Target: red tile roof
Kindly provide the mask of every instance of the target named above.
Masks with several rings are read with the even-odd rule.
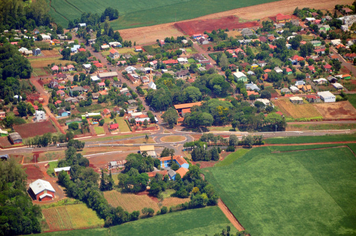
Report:
[[[118,124],[111,124],[110,127],[111,130],[117,129],[119,127]]]
[[[176,172],[177,175],[178,173],[181,177],[182,179],[184,177],[189,170],[185,168],[181,168],[183,167],[179,168]]]
[[[291,16],[289,15],[284,15],[280,13],[276,15],[276,19],[277,21],[282,20],[292,19],[291,18]]]
[[[112,54],[118,53],[117,50],[116,50],[112,48],[109,52]]]
[[[178,64],[178,61],[173,59],[168,59],[170,60],[162,61],[162,63],[167,64]]]
[[[85,52],[87,50],[83,48],[79,48],[78,51],[81,52]]]
[[[201,106],[202,102],[196,102],[194,103],[189,103],[174,105],[175,109],[183,109],[190,108],[194,106]]]

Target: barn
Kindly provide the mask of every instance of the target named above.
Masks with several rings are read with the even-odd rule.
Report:
[[[47,181],[40,179],[38,179],[30,184],[29,187],[29,193],[33,199],[35,199],[39,201],[44,201],[53,200],[55,195],[55,191],[51,184]]]

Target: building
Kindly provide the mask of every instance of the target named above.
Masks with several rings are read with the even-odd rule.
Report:
[[[36,122],[40,122],[44,120],[46,120],[46,113],[44,111],[40,111],[36,110],[35,113],[35,120]]]
[[[238,81],[248,82],[247,81],[247,76],[243,73],[238,71],[238,72],[233,73],[234,78]]]
[[[10,133],[8,137],[11,143],[14,144],[21,144],[22,142],[22,137],[18,134],[20,133],[14,132],[12,133]]]
[[[111,130],[115,130],[119,128],[119,126],[116,122],[116,124],[110,124],[109,130],[110,129]]]
[[[174,105],[174,106],[178,113],[181,113],[182,111],[182,109],[192,108],[194,106],[201,106],[202,104],[202,102],[196,102],[194,103],[189,103]]]
[[[65,117],[69,116],[69,112],[67,111],[63,108],[62,108],[58,111],[58,115],[61,117]]]
[[[121,56],[120,55],[117,50],[116,50],[112,48],[110,51],[109,57],[112,59],[117,59]]]
[[[39,48],[35,48],[37,49],[33,49],[33,55],[36,56],[41,54],[41,49]]]
[[[291,103],[296,104],[303,104],[303,99],[300,97],[290,97],[290,99]]]
[[[320,97],[316,95],[308,95],[305,97],[308,102],[310,103],[314,103],[321,102]]]
[[[161,168],[168,170],[168,175],[171,180],[175,180],[176,174],[177,173],[179,173],[182,178],[183,178],[185,174],[189,171],[189,165],[187,161],[181,156],[174,156],[172,157],[164,157],[160,158],[160,162]],[[180,167],[176,172],[169,167],[172,160]]]
[[[252,82],[250,83],[249,83],[245,85],[246,90],[255,91],[260,91],[260,89],[257,85]]]
[[[62,171],[66,172],[69,176],[70,174],[70,168],[71,168],[69,165],[68,167],[54,168],[54,172],[57,177],[58,175],[61,171]]]
[[[40,179],[38,179],[30,184],[29,187],[29,192],[32,198],[37,200],[40,201],[44,201],[53,200],[55,196],[55,191],[51,184],[47,181]]]
[[[282,88],[281,91],[281,93],[288,94],[292,93],[291,92],[288,88]]]
[[[344,88],[343,85],[342,85],[339,83],[334,83],[332,84],[334,88],[338,90],[342,90]]]
[[[283,23],[290,22],[292,18],[290,15],[284,15],[280,13],[276,15],[276,19],[275,17],[277,23]]]
[[[324,78],[321,78],[313,80],[313,82],[319,85],[326,84],[327,82],[328,81]]]
[[[263,103],[265,107],[268,106],[273,106],[270,101],[271,100],[259,98],[257,100],[256,98],[256,103],[257,101]]]
[[[327,103],[328,102],[335,102],[336,100],[336,96],[329,91],[324,91],[322,92],[318,92],[317,95],[320,96],[321,100]]]
[[[115,87],[121,89],[123,85],[124,84],[120,81],[122,80],[117,80],[119,81],[113,81],[113,87]]]
[[[189,74],[189,70],[182,70],[177,72],[176,73],[176,77],[179,78],[186,78]]]
[[[152,81],[148,84],[148,88],[151,89],[156,90],[157,89],[156,84]]]
[[[304,85],[302,88],[303,92],[311,92],[311,88],[312,90],[311,85]]]
[[[118,73],[115,71],[111,72],[108,72],[100,73],[99,72],[98,77],[103,80],[108,79],[113,79],[113,78],[118,76]]]

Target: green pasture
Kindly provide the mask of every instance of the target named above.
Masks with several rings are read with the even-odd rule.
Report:
[[[328,142],[349,141],[355,141],[356,139],[356,133],[352,134],[334,135],[313,136],[305,136],[285,137],[273,138],[269,138],[265,140],[265,143],[270,144],[288,144],[309,143],[315,143]]]
[[[356,108],[356,94],[347,94],[349,102]]]
[[[275,1],[273,0],[238,0],[240,1],[230,0],[219,1],[211,0],[184,0],[186,1],[178,0],[150,0],[149,2],[142,0],[133,0],[129,1],[123,0],[105,0],[101,1],[91,0],[47,0],[50,7],[50,13],[57,23],[61,24],[62,26],[67,27],[68,21],[73,20],[80,17],[83,12],[88,12],[100,14],[108,7],[118,9],[120,18],[110,23],[115,30],[153,25],[190,19],[206,15],[234,9],[244,7]]]
[[[239,221],[251,235],[356,235],[356,229],[356,171],[356,159],[353,153],[346,147],[342,147],[313,150],[309,149],[313,146],[305,146],[308,150],[299,150],[301,146],[296,147],[283,147],[278,154],[276,146],[271,153],[270,147],[263,147],[255,148],[229,165],[204,169],[205,177],[215,188],[224,202]]]
[[[44,235],[90,235],[111,235],[130,236],[134,235],[157,236],[161,235],[163,236],[168,235],[172,236],[195,235],[214,235],[215,233],[219,233],[229,225],[231,228],[231,232],[236,233],[236,230],[218,207],[214,206],[215,207],[208,207],[204,208],[171,213],[164,215],[156,216],[152,218],[144,219],[108,228],[80,230],[65,231],[48,233]]]

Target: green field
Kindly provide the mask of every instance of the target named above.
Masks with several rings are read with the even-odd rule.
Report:
[[[104,128],[100,126],[95,126],[94,128],[95,132],[97,135],[104,134],[105,134]]]
[[[234,234],[236,230],[231,224],[219,208],[217,206],[213,207],[209,207],[200,209],[189,210],[162,215],[147,219],[144,219],[109,228],[105,228],[84,230],[64,231],[43,234],[46,235],[106,235],[134,236],[142,235],[146,236],[173,235],[179,236],[188,235],[206,235],[204,234],[213,235],[220,232],[227,226],[231,226],[231,230]]]
[[[356,94],[348,94],[347,97],[348,95],[348,99],[351,104],[356,108]]]
[[[253,235],[356,235],[356,190],[356,158],[347,147],[332,148],[317,150],[271,153],[269,147],[261,147],[253,149],[230,165],[221,167],[215,167],[204,169],[206,178],[215,188],[225,203],[243,226]],[[294,149],[290,146],[289,151]],[[300,147],[293,148],[300,149]]]
[[[73,20],[80,17],[83,12],[87,12],[96,13],[100,15],[104,12],[105,8],[110,7],[118,9],[120,18],[110,23],[114,30],[129,28],[146,26],[191,19],[205,15],[234,9],[244,7],[275,1],[276,0],[226,0],[222,1],[208,0],[202,1],[204,0],[150,0],[149,2],[142,0],[133,0],[129,1],[123,0],[105,0],[101,1],[91,0],[47,0],[50,6],[50,13],[57,23],[67,28],[68,20]]]
[[[124,118],[123,117],[120,117],[116,118],[116,119],[118,123],[120,132],[130,132],[130,129],[127,124]]]
[[[355,141],[356,139],[356,133],[352,134],[346,135],[334,135],[314,136],[306,136],[290,137],[270,138],[266,139],[264,143],[271,144],[288,144],[309,143],[315,143],[328,142],[349,141]]]

